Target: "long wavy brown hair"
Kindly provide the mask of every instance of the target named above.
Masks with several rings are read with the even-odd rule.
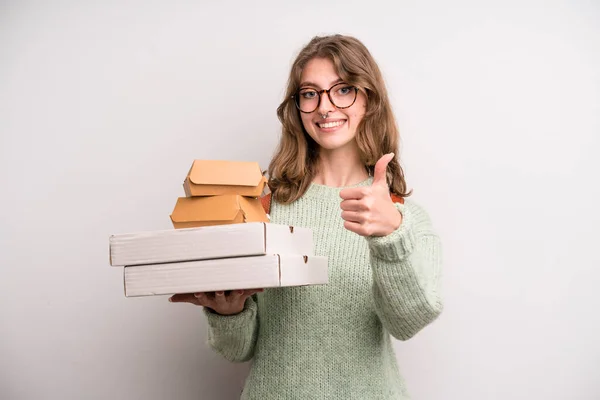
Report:
[[[366,95],[367,101],[366,113],[357,128],[356,138],[362,162],[372,177],[375,164],[383,155],[392,152],[396,154],[387,169],[387,179],[391,192],[401,197],[408,197],[412,192],[407,193],[404,174],[397,157],[399,141],[399,132],[388,97],[386,87],[379,67],[365,45],[355,38],[341,35],[332,35],[321,37],[314,37],[299,53],[292,66],[284,99],[277,109],[277,115],[282,124],[282,133],[278,147],[268,167],[269,185],[273,197],[278,203],[288,204],[298,199],[304,194],[316,175],[318,166],[319,146],[304,129],[300,115],[292,97],[298,91],[303,69],[309,61],[315,58],[326,58],[331,60],[340,78],[347,83],[355,86]]]

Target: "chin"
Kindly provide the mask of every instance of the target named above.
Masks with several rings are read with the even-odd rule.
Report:
[[[322,149],[330,151],[336,150],[348,147],[352,142],[352,138],[328,138],[325,140],[321,140],[317,142]]]

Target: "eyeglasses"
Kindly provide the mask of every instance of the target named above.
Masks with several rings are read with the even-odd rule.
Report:
[[[291,96],[294,100],[297,108],[304,113],[312,113],[319,107],[322,94],[326,92],[330,101],[337,109],[343,109],[351,107],[357,98],[358,88],[346,83],[339,83],[334,85],[330,89],[317,90],[313,88],[300,88],[296,94]]]

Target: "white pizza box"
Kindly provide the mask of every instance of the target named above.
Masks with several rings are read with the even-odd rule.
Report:
[[[328,284],[328,272],[327,257],[322,256],[288,255],[275,254],[269,255],[193,261],[145,265],[124,268],[124,276],[125,296],[129,297],[219,291],[243,289],[266,288]]]
[[[110,265],[115,266],[132,266],[161,263],[165,263],[248,256],[279,254],[296,254],[309,256],[313,254],[313,238],[312,229],[260,222],[245,223],[141,232],[111,235],[109,239]]]

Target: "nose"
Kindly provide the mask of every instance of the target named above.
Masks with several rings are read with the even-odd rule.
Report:
[[[328,95],[328,91],[323,91],[320,95],[320,101],[319,106],[317,109],[318,112],[323,115],[334,111],[335,107],[331,101]]]

